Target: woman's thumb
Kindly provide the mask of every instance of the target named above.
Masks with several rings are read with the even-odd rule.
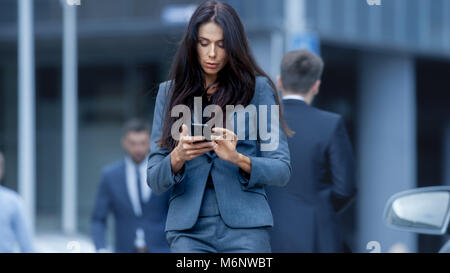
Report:
[[[182,126],[182,130],[181,135],[183,136],[187,136],[189,135],[188,128],[184,123]]]

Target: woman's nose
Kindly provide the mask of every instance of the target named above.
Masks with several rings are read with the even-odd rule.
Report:
[[[215,50],[215,46],[213,45],[211,45],[209,49],[209,54],[208,54],[210,58],[214,58],[216,55]]]

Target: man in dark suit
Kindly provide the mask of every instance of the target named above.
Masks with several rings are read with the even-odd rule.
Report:
[[[284,115],[289,126],[296,134],[288,140],[291,155],[292,175],[289,183],[284,188],[269,187],[267,191],[269,203],[274,217],[274,226],[271,232],[272,252],[343,252],[343,238],[339,227],[337,213],[345,207],[355,194],[354,163],[351,144],[348,137],[342,117],[336,114],[320,110],[310,106],[314,98],[319,92],[320,80],[324,65],[322,59],[308,50],[291,51],[283,57],[281,68],[281,75],[278,79],[278,85],[283,94]]]
[[[123,160],[106,167],[103,171],[92,217],[92,233],[95,246],[98,252],[106,251],[105,232],[108,213],[113,212],[115,226],[115,252],[170,252],[164,230],[168,206],[168,194],[159,195],[153,194],[146,182],[147,161],[150,144],[150,131],[148,125],[137,119],[128,122],[125,126],[125,134],[122,140],[122,145],[127,154]]]

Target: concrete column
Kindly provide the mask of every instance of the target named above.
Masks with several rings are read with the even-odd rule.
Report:
[[[18,78],[18,136],[19,140],[18,147],[18,186],[19,192],[24,200],[25,206],[25,212],[34,233],[35,203],[35,183],[36,179],[35,160],[35,119],[36,115],[35,108],[35,73],[34,50],[33,10],[33,0],[19,0],[18,3],[18,66],[19,71]]]
[[[270,70],[265,71],[270,74],[269,76],[275,81],[277,76],[280,75],[280,66],[284,53],[284,40],[283,33],[279,31],[275,31],[271,33],[270,42]]]
[[[284,17],[285,19],[284,23],[285,41],[285,50],[289,51],[301,49],[308,49],[316,53],[316,54],[320,54],[320,45],[318,35],[309,28],[306,16],[307,10],[307,2],[304,0],[285,0],[284,5]],[[325,4],[329,4],[328,0],[327,2],[322,3]]]
[[[302,36],[306,33],[307,29],[306,14],[306,4],[305,0],[285,0],[284,5],[284,21],[285,43],[285,52],[293,50],[299,49],[300,46],[305,47],[304,45],[301,45],[302,41],[295,41],[300,40]]]
[[[62,197],[62,227],[64,232],[68,234],[76,233],[77,228],[77,161],[78,117],[77,67],[77,31],[76,26],[77,6],[69,5],[62,0],[63,14],[63,156],[63,174]]]
[[[358,214],[358,230],[357,251],[364,252],[369,252],[367,243],[375,241],[368,246],[377,244],[381,247],[381,252],[387,252],[395,245],[400,243],[410,251],[415,252],[417,249],[416,236],[410,233],[397,231],[387,228],[382,217],[385,204],[389,197],[398,192],[416,187],[416,107],[415,70],[413,58],[405,56],[368,53],[361,56],[359,64],[358,143],[358,184],[359,191],[357,204]]]

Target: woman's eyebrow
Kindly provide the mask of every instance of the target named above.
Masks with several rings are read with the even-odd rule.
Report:
[[[210,40],[206,38],[200,36],[199,39],[205,40],[209,42],[210,42]],[[224,42],[224,39],[220,40],[216,42]]]

